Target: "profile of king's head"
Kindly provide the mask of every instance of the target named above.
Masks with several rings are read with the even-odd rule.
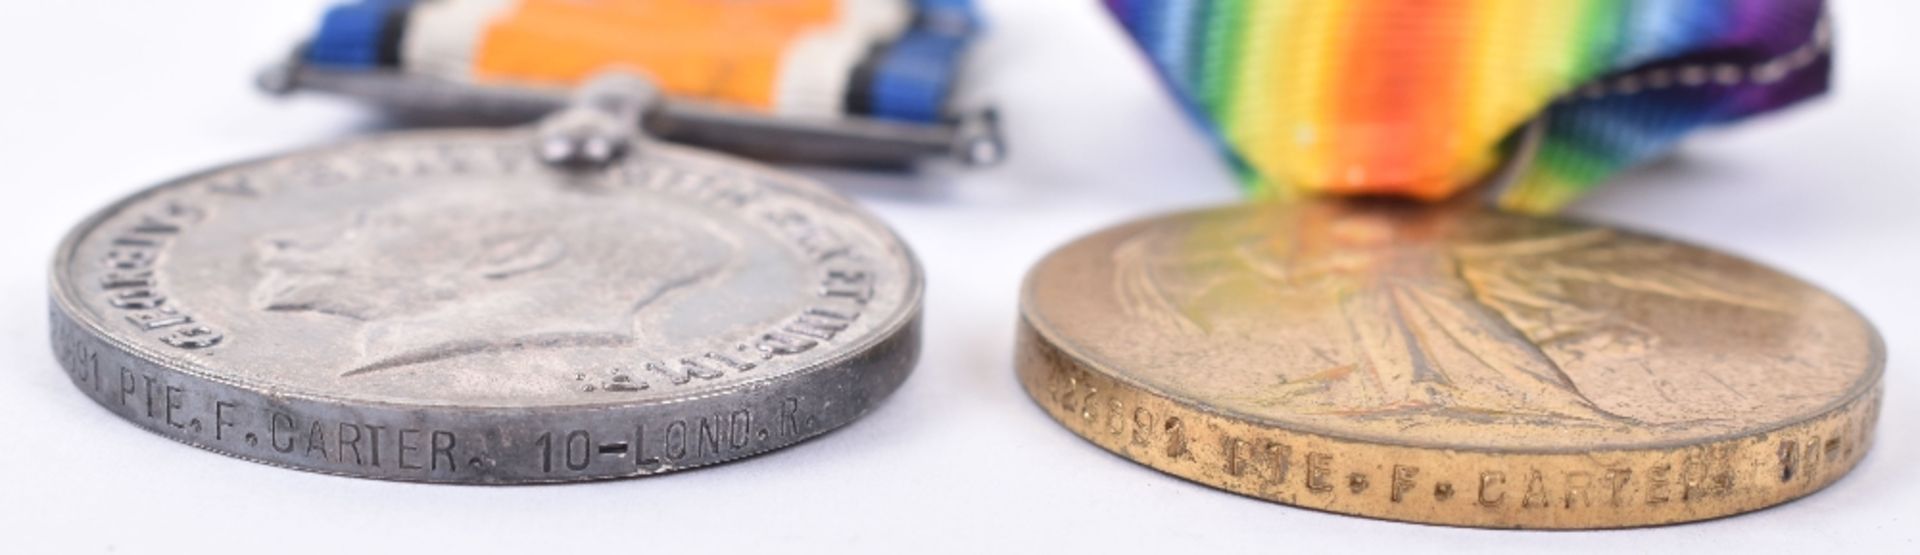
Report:
[[[619,347],[637,344],[649,335],[637,316],[673,295],[714,281],[732,263],[738,248],[725,229],[699,216],[667,207],[639,205],[635,198],[555,188],[511,189],[450,187],[404,195],[329,223],[268,235],[256,243],[261,279],[252,290],[253,307],[268,311],[318,314],[358,321],[362,353],[341,375],[355,376],[480,355],[534,350]]]

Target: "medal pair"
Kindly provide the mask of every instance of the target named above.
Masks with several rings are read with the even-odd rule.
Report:
[[[249,460],[334,474],[440,483],[535,483],[648,475],[764,453],[852,422],[897,388],[916,360],[923,276],[913,254],[883,223],[820,185],[694,146],[772,161],[903,168],[932,157],[978,166],[1004,157],[993,112],[957,100],[960,60],[980,21],[964,1],[601,2],[445,0],[356,2],[334,8],[311,41],[260,80],[268,90],[343,93],[416,117],[518,127],[401,133],[211,170],[150,188],[89,218],[62,243],[52,276],[54,348],[78,387],[110,410],[160,435]],[[1784,107],[1825,90],[1830,39],[1821,2],[1507,2],[1422,6],[1390,2],[1110,2],[1108,6],[1262,201],[1123,224],[1069,243],[1034,267],[1022,292],[1016,375],[1046,414],[1099,447],[1178,477],[1279,503],[1395,520],[1506,528],[1604,528],[1684,522],[1755,510],[1817,491],[1850,470],[1872,443],[1885,352],[1872,326],[1838,299],[1787,275],[1701,246],[1547,215],[1610,173],[1657,156],[1690,130]]]

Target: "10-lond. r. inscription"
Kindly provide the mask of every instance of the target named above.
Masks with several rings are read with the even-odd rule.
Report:
[[[1240,432],[1211,421],[1208,415],[1155,402],[1132,402],[1114,384],[1099,385],[1094,377],[1067,364],[1050,364],[1040,384],[1042,402],[1096,443],[1150,465],[1184,474],[1189,472],[1216,477],[1245,493],[1309,504],[1312,497],[1357,499],[1372,496],[1391,505],[1458,505],[1493,510],[1628,510],[1731,498],[1747,488],[1812,488],[1845,470],[1870,441],[1878,401],[1867,399],[1863,418],[1844,419],[1826,433],[1777,434],[1743,443],[1725,442],[1670,450],[1656,457],[1610,460],[1603,455],[1590,456],[1581,465],[1535,465],[1518,458],[1503,463],[1465,464],[1361,459],[1322,440],[1282,433]]]
[[[517,476],[612,476],[650,473],[723,460],[780,446],[817,433],[822,424],[804,399],[794,396],[774,397],[710,413],[601,421],[579,426],[472,426],[456,429],[422,425],[414,415],[337,417],[317,416],[282,403],[219,393],[216,388],[166,372],[151,372],[115,362],[74,327],[56,320],[55,337],[58,358],[76,385],[102,405],[138,423],[185,442],[256,459],[293,463],[322,470],[369,472],[426,479],[504,473]]]

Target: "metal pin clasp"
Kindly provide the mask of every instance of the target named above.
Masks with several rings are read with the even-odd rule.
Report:
[[[540,158],[548,164],[573,169],[591,169],[603,167],[617,160],[630,151],[641,133],[637,123],[659,103],[659,92],[650,80],[632,72],[616,71],[599,75],[580,87],[573,100],[564,108],[542,119],[538,125],[537,147]]]
[[[891,169],[911,167],[925,159],[947,159],[969,167],[998,164],[1008,153],[993,108],[963,109],[944,123],[909,123],[852,116],[832,119],[785,118],[733,107],[654,93],[638,114],[639,130],[663,140],[729,152],[771,162]],[[578,107],[582,91],[571,100],[563,90],[507,85],[478,85],[389,70],[346,70],[306,65],[297,58],[264,71],[257,84],[272,94],[289,94],[296,91],[316,91],[358,98],[406,116],[440,123],[517,124],[553,118],[556,112]],[[582,149],[562,157],[586,162],[601,150],[597,142],[585,141],[565,145]],[[556,144],[554,154],[562,154],[562,147]]]

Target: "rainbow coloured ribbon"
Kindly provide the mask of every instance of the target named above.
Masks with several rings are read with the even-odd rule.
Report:
[[[1691,131],[1783,107],[1825,92],[1830,70],[1830,33],[1822,0],[1465,0],[1456,2],[1392,0],[1105,0],[1108,6],[1190,111],[1212,132],[1255,194],[1305,192],[1445,198],[1474,183],[1502,161],[1504,140],[1534,118],[1545,118],[1545,133],[1536,158],[1498,196],[1502,207],[1529,212],[1556,211],[1613,173],[1655,157]]]

